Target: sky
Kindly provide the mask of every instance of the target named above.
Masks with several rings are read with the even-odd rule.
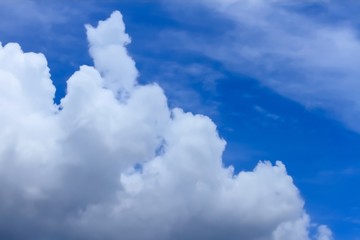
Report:
[[[360,181],[360,80],[360,72],[357,62],[360,57],[360,3],[353,0],[336,1],[326,0],[196,0],[192,1],[168,0],[122,0],[88,1],[2,0],[0,4],[0,199],[0,239],[138,239],[174,240],[181,239],[313,240],[358,240],[360,235],[360,194],[357,189]]]

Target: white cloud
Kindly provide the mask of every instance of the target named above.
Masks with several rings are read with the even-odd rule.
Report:
[[[0,142],[0,216],[7,221],[0,224],[0,237],[6,239],[135,239],[237,239],[260,240],[288,240],[290,232],[294,239],[309,240],[310,220],[303,207],[303,201],[282,163],[278,161],[274,166],[267,162],[260,162],[253,171],[244,172],[234,175],[232,168],[223,168],[222,155],[226,142],[219,137],[214,123],[205,116],[186,113],[179,109],[169,109],[162,89],[156,84],[140,85],[136,82],[137,72],[134,62],[128,55],[125,46],[129,41],[120,12],[115,12],[109,19],[99,23],[97,28],[87,27],[90,50],[96,67],[82,66],[68,81],[67,95],[61,100],[61,110],[53,104],[54,88],[49,77],[49,71],[44,55],[23,52],[17,44],[8,44],[0,48]],[[324,227],[319,227],[319,239],[329,239],[331,232]]]
[[[233,24],[224,25],[223,36],[204,36],[204,38],[188,36],[184,32],[176,36],[184,42],[179,46],[185,46],[222,62],[232,69],[257,79],[262,83],[289,98],[297,101],[308,107],[317,107],[325,109],[352,129],[359,131],[360,107],[359,89],[360,85],[360,71],[356,63],[360,57],[360,42],[357,31],[351,24],[351,18],[335,21],[338,5],[330,1],[313,0],[307,1],[279,0],[223,0],[207,1],[199,0],[195,2],[206,7],[216,15],[228,20]],[[306,10],[305,6],[316,6],[321,12],[317,15],[321,20],[305,14]],[[208,41],[215,38],[217,41]],[[348,7],[352,8],[350,2]],[[179,8],[181,3],[177,3]]]
[[[86,26],[88,39],[90,43],[90,52],[94,60],[96,69],[103,75],[105,81],[104,86],[116,93],[127,92],[134,86],[137,76],[137,72],[134,61],[128,57],[126,48],[124,47],[131,42],[129,36],[123,32],[125,32],[125,26],[122,20],[122,16],[117,12],[112,14],[115,24],[109,24],[109,23],[100,21],[97,29],[89,25]],[[117,56],[117,61],[114,61],[113,56]]]
[[[333,238],[332,239],[332,234],[331,230],[327,227],[323,225],[319,226],[318,229],[317,240],[332,240]]]

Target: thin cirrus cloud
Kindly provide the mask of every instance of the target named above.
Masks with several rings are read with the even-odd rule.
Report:
[[[299,102],[309,108],[323,108],[348,127],[358,132],[360,131],[360,100],[359,96],[360,82],[360,69],[357,62],[360,57],[360,43],[358,31],[352,23],[356,20],[348,14],[343,14],[345,8],[332,1],[318,0],[299,1],[287,0],[221,0],[209,1],[199,0],[194,2],[194,8],[186,9],[196,9],[200,8],[209,10],[210,14],[230,22],[226,25],[210,26],[216,28],[223,27],[222,34],[216,36],[208,35],[194,37],[186,32],[173,33],[176,38],[184,42],[179,45],[201,53],[220,61],[231,69],[248,75],[259,80],[263,84],[271,88],[282,95]],[[177,7],[181,9],[186,7],[179,1],[175,1]],[[351,8],[352,4],[358,3],[347,2],[347,6]],[[165,3],[170,6],[175,3]],[[217,41],[211,41],[214,37]]]
[[[96,28],[87,25],[87,34],[94,66],[83,66],[69,78],[66,95],[59,106],[52,103],[56,88],[52,85],[46,60],[42,54],[24,53],[18,44],[12,43],[0,47],[0,142],[0,239],[9,239],[192,239],[302,240],[332,240],[332,234],[328,227],[312,223],[304,208],[304,203],[297,189],[282,163],[259,162],[253,171],[234,173],[231,167],[225,168],[222,164],[222,155],[226,142],[218,136],[215,124],[206,116],[187,113],[178,108],[169,109],[165,95],[157,84],[139,85],[136,80],[138,73],[133,60],[127,53],[126,47],[130,40],[119,12],[114,12],[109,19],[100,22]]]

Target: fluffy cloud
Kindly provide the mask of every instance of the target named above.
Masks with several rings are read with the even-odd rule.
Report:
[[[299,102],[307,107],[325,109],[351,129],[360,132],[360,101],[358,89],[360,88],[360,70],[357,65],[357,61],[360,57],[360,43],[358,31],[351,23],[353,19],[350,14],[343,14],[344,8],[351,9],[353,3],[348,2],[340,7],[333,1],[319,0],[296,1],[290,0],[222,0],[209,1],[199,0],[194,2],[206,8],[216,15],[231,22],[225,26],[221,36],[211,36],[207,35],[194,40],[193,36],[181,35],[184,42],[179,46],[186,46],[192,50],[198,51],[224,63],[230,68],[257,79],[263,84],[273,89],[282,95]],[[208,40],[216,37],[216,44]]]
[[[67,93],[58,106],[53,103],[55,89],[51,81],[45,57],[41,54],[24,53],[18,44],[11,43],[0,47],[0,142],[0,239],[164,239],[237,239],[260,240],[320,240],[331,239],[331,231],[325,226],[319,226],[315,238],[310,237],[313,227],[303,207],[303,201],[282,163],[260,162],[253,171],[234,173],[231,167],[225,168],[222,164],[222,155],[226,142],[219,137],[214,123],[205,116],[186,113],[179,109],[169,109],[162,89],[156,84],[140,85],[136,82],[137,72],[133,59],[129,56],[125,47],[130,42],[120,12],[114,12],[108,20],[100,22],[96,28],[87,25],[90,53],[96,66],[82,66],[68,81]]]

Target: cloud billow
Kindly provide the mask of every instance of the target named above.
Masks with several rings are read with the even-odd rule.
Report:
[[[138,73],[133,60],[128,54],[125,46],[130,43],[121,14],[115,11],[109,19],[100,22],[97,27],[86,26],[91,53],[95,66],[83,66],[68,79],[67,93],[59,107],[53,103],[54,90],[45,58],[42,54],[24,53],[18,44],[12,43],[0,47],[0,142],[0,239],[148,239],[236,239],[259,240],[332,240],[331,231],[322,225],[314,229],[303,207],[304,203],[297,189],[282,163],[259,162],[253,171],[234,173],[232,167],[225,168],[221,161],[226,142],[219,137],[214,123],[206,116],[187,113],[180,109],[169,109],[166,96],[157,84],[139,85],[136,80]],[[311,238],[313,230],[318,232]]]

